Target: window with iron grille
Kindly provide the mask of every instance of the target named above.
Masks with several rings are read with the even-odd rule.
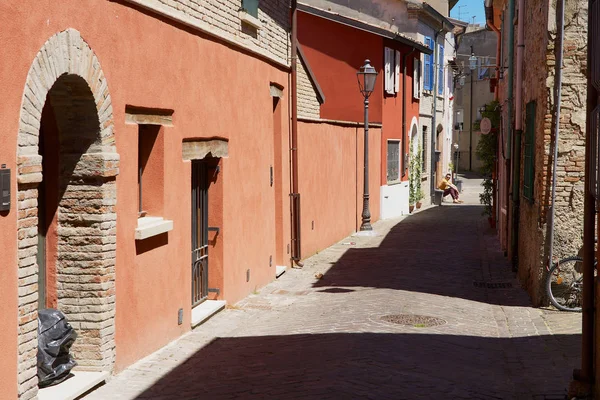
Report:
[[[422,129],[422,173],[426,173],[428,169],[428,166],[426,161],[427,157],[427,147],[428,149],[427,142],[427,126],[423,126]]]
[[[393,182],[399,180],[399,148],[400,142],[391,140],[387,142],[387,182]]]
[[[536,105],[535,100],[526,104],[526,125],[524,149],[524,165],[523,188],[523,197],[527,199],[531,202],[533,202],[534,168],[535,156],[535,121]]]

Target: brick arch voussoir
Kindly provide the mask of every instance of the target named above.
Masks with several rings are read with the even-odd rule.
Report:
[[[114,131],[114,124],[112,103],[106,78],[96,55],[88,44],[77,30],[70,28],[51,36],[38,52],[32,64],[27,76],[21,107],[17,145],[17,182],[21,185],[34,185],[42,181],[42,157],[38,155],[39,133],[42,111],[48,93],[56,81],[63,75],[67,74],[78,75],[86,81],[93,96],[98,114],[100,135],[99,146],[96,151],[106,153],[116,153]]]

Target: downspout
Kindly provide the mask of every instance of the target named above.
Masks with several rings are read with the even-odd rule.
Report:
[[[405,175],[408,168],[405,161],[407,152],[406,151],[406,142],[407,140],[404,136],[406,133],[406,87],[407,63],[408,57],[414,53],[415,49],[413,47],[411,51],[403,55],[402,66],[403,64],[402,90],[402,138],[403,136],[402,144],[402,151],[403,157],[402,161],[403,165],[403,176]],[[417,78],[413,76],[413,79]]]
[[[437,67],[437,47],[437,38],[443,30],[443,27],[434,34],[433,53],[434,74],[433,78],[434,82],[433,93],[433,113],[432,118],[431,141],[431,148],[430,152],[431,156],[431,168],[430,166],[431,176],[430,189],[431,203],[434,204],[436,181],[435,183],[436,164],[435,160],[436,156],[436,142],[437,130],[436,125],[437,103],[437,89],[438,83],[437,79],[438,75]]]
[[[297,100],[297,0],[292,0],[291,5],[291,107],[292,111],[291,132],[291,147],[290,151],[291,155],[292,181],[292,193],[290,193],[291,207],[291,223],[292,261],[299,267],[304,267],[301,262],[300,221],[300,195],[298,192],[298,155]]]
[[[502,42],[500,30],[494,25],[493,6],[492,0],[486,0],[485,4],[486,26],[491,30],[495,32],[497,37],[496,62],[495,74],[496,82],[495,90],[494,95],[494,100],[498,102],[499,96],[499,81],[501,57],[501,42]]]
[[[592,23],[597,22],[591,16],[588,18],[587,53],[587,101],[585,161],[584,216],[583,271],[582,342],[582,371],[574,371],[574,378],[592,384],[594,380],[594,355],[595,351],[594,338],[595,307],[594,300],[594,272],[596,224],[595,200],[591,188],[591,183],[596,180],[591,176],[596,173],[596,161],[590,160],[595,151],[591,148],[592,138],[596,133],[597,126],[593,126],[591,117],[598,104],[598,92],[592,81],[592,54],[594,47],[588,44],[594,43]],[[588,10],[592,10],[593,3],[599,0],[588,0]]]
[[[561,0],[557,18],[560,23],[560,33],[558,38],[558,42],[556,58],[555,73],[556,80],[555,87],[555,131],[553,155],[552,183],[550,216],[549,248],[548,266],[551,267],[553,260],[554,228],[556,189],[558,148],[560,129],[561,101],[563,66],[564,28],[564,0]]]
[[[512,152],[520,154],[520,140],[518,143],[513,137],[513,125],[512,116],[513,98],[514,76],[514,26],[515,0],[509,0],[509,18],[508,59],[508,94],[507,126],[508,132],[507,139],[506,158],[511,159],[512,167],[511,181],[513,185],[512,194],[512,200],[510,208],[510,216],[513,220],[510,227],[511,233],[511,242],[510,247],[513,260],[513,269],[516,269],[516,255],[517,241],[515,225],[515,220],[514,216],[517,211],[518,203],[518,192],[519,176],[514,174],[515,166],[515,161],[512,156]],[[517,204],[515,204],[515,181],[517,190],[516,189]],[[515,150],[512,149],[513,143],[515,144]],[[511,186],[508,184],[507,188]]]

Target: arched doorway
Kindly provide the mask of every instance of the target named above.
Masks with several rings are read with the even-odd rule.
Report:
[[[17,150],[18,216],[19,334],[19,395],[27,397],[37,390],[36,364],[37,342],[37,309],[48,307],[58,308],[64,313],[79,335],[71,351],[82,370],[112,371],[115,357],[115,325],[116,178],[120,158],[116,153],[111,102],[107,83],[96,56],[77,31],[69,29],[52,36],[38,53],[28,73],[22,105]]]

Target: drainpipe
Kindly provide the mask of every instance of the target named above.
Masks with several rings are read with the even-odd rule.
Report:
[[[507,138],[506,159],[511,159],[513,172],[511,178],[513,185],[512,201],[510,208],[510,215],[513,219],[510,229],[511,231],[511,242],[510,247],[513,258],[513,269],[516,269],[516,256],[517,240],[516,233],[518,231],[515,226],[515,220],[514,216],[518,211],[518,192],[519,176],[514,174],[515,162],[512,158],[513,148],[512,150],[513,141],[515,145],[514,153],[520,154],[520,142],[513,139],[513,125],[512,116],[513,98],[514,76],[514,26],[515,0],[509,0],[509,16],[508,61],[508,95],[507,125],[508,133]],[[516,182],[517,202],[515,205],[515,183]],[[510,187],[509,183],[506,188]]]
[[[486,26],[491,30],[495,32],[497,37],[496,62],[495,74],[496,82],[495,90],[494,95],[494,100],[498,102],[499,94],[499,75],[501,59],[501,45],[502,39],[500,30],[494,25],[493,6],[493,0],[485,0],[485,6]]]
[[[431,160],[430,174],[431,176],[430,189],[431,203],[434,204],[436,183],[435,180],[435,164],[436,140],[437,132],[436,125],[437,103],[437,89],[438,83],[437,78],[438,74],[436,66],[438,62],[437,57],[438,52],[437,38],[443,30],[443,27],[434,34],[433,53],[434,76],[433,77],[434,82],[433,93],[433,114],[432,118],[431,141],[431,150],[430,148]],[[443,66],[443,59],[442,61],[442,68]]]
[[[563,50],[564,28],[564,0],[561,0],[558,12],[558,19],[560,23],[560,33],[558,39],[555,72],[556,79],[555,88],[555,130],[553,158],[552,183],[551,198],[549,244],[549,251],[548,266],[552,266],[553,260],[554,228],[555,212],[556,186],[557,175],[556,174],[557,168],[558,148],[560,128],[561,102],[562,77],[563,73]]]
[[[402,65],[403,65],[402,90],[402,132],[403,138],[402,142],[403,166],[403,176],[406,175],[407,166],[405,161],[406,159],[406,140],[404,136],[406,132],[406,86],[407,64],[407,58],[415,52],[415,47],[411,51],[403,55]],[[412,79],[415,79],[414,75]]]
[[[291,205],[291,221],[292,261],[299,267],[304,267],[301,262],[300,221],[300,195],[298,192],[298,156],[297,119],[297,0],[292,0],[291,5],[291,107],[292,111],[291,132],[291,147],[290,151],[291,155],[292,181],[292,193],[290,193]]]
[[[593,136],[596,135],[595,128],[592,124],[591,118],[593,110],[597,107],[599,94],[592,81],[592,56],[593,46],[588,45],[587,52],[587,102],[585,166],[584,219],[583,268],[582,343],[582,371],[574,371],[574,378],[591,384],[594,380],[594,323],[595,317],[594,288],[595,230],[596,217],[594,195],[591,189],[591,183],[595,181],[592,175],[596,173],[596,163],[591,160],[594,151],[591,146]],[[590,17],[588,21],[588,30],[587,43],[594,43],[592,23],[597,21]],[[588,10],[593,10],[592,5],[599,0],[588,0]]]

